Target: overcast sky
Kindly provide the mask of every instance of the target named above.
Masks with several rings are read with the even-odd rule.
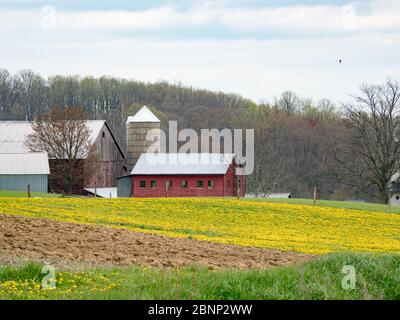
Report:
[[[24,69],[31,69],[45,76],[58,74],[69,75],[73,74],[98,76],[107,75],[150,82],[161,80],[212,90],[237,93],[256,101],[271,100],[285,90],[291,90],[303,97],[318,99],[327,97],[336,102],[347,102],[362,82],[380,83],[390,76],[400,80],[400,0],[362,0],[358,1],[326,0],[260,0],[160,1],[156,0],[136,1],[69,0],[53,1],[21,0],[0,0],[0,67],[15,72]]]

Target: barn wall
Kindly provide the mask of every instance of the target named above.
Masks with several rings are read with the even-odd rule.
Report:
[[[119,149],[108,128],[105,124],[94,144],[94,148],[87,159],[79,161],[78,164],[82,173],[74,179],[72,189],[73,194],[84,194],[84,187],[93,188],[117,187],[116,177],[123,176],[127,173],[124,168],[125,160],[123,155]],[[49,183],[50,188],[57,192],[66,192],[68,188],[66,181],[58,179],[57,175],[55,173],[57,172],[56,168],[61,160],[49,160],[51,174],[49,178],[50,184]],[[87,169],[88,167],[92,167],[92,169]],[[90,176],[89,172],[93,172]]]
[[[228,169],[225,175],[138,175],[132,176],[132,197],[183,197],[206,196],[210,197],[214,196],[219,197],[230,197],[237,196],[237,184],[240,183],[240,196],[245,197],[245,176],[235,176],[235,164],[233,163]],[[172,188],[167,191],[166,188],[166,183],[168,180],[172,181]],[[181,187],[181,182],[184,180],[188,181],[188,187],[185,189]],[[197,188],[197,180],[203,180],[203,188]],[[214,182],[214,188],[208,188],[208,179]],[[146,188],[140,188],[140,181],[146,181]],[[152,189],[150,185],[151,181],[156,181],[156,187]]]
[[[97,138],[95,142],[95,148],[89,158],[89,159],[93,158],[95,162],[95,168],[93,176],[85,182],[85,187],[117,187],[117,177],[125,175],[126,171],[124,168],[125,160],[106,125],[104,125],[102,130]],[[104,131],[104,137],[102,136]]]
[[[229,192],[225,195],[228,196],[237,196],[238,187],[238,183],[240,186],[239,191],[239,195],[242,197],[246,196],[245,195],[245,176],[236,176],[235,173],[235,164],[232,164],[228,169],[226,174],[225,177],[225,183]],[[233,187],[231,188],[230,186],[233,182]]]
[[[27,186],[31,184],[31,192],[43,192],[48,193],[48,175],[0,175],[0,190],[17,191],[27,191]]]
[[[66,164],[62,164],[67,160],[49,159],[50,173],[48,180],[49,182],[49,191],[57,193],[66,193],[68,190],[68,182],[66,178],[60,173],[60,167],[62,167]],[[72,193],[81,195],[83,192],[84,184],[83,180],[84,174],[83,169],[85,160],[79,160],[76,164],[76,169],[75,167],[76,172],[80,172],[73,178],[72,185]]]
[[[399,206],[400,204],[400,193],[393,193],[391,200],[391,204],[394,205]]]
[[[149,175],[141,176],[132,176],[133,192],[133,197],[182,197],[205,196],[213,197],[212,196],[222,197],[225,196],[233,195],[233,183],[228,187],[224,184],[225,177],[222,175],[176,175],[168,176],[170,175],[156,176]],[[168,180],[172,180],[172,188],[167,191],[166,188],[166,183]],[[188,181],[188,186],[186,190],[181,187],[181,182],[184,180]],[[197,188],[197,180],[203,180],[203,188]],[[210,189],[208,187],[208,180],[214,181],[214,187]],[[140,188],[140,182],[142,180],[146,181],[146,188]],[[150,185],[151,181],[156,181],[156,187],[152,189]]]
[[[132,197],[132,177],[130,176],[124,176],[126,177],[121,177],[117,179],[117,195],[119,198],[122,197]]]

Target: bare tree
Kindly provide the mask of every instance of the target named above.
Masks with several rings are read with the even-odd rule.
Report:
[[[18,98],[17,102],[23,114],[24,119],[29,121],[33,120],[36,114],[42,114],[48,111],[47,98],[47,90],[44,79],[37,74],[29,70],[23,70],[17,74],[14,78],[14,85]]]
[[[267,114],[259,121],[255,123],[255,135],[257,142],[255,145],[255,155],[257,160],[254,167],[253,176],[250,182],[250,187],[256,196],[260,195],[264,197],[270,193],[279,191],[283,182],[287,177],[285,154],[284,148],[285,130],[278,112],[273,118],[270,114]]]
[[[17,100],[18,96],[14,87],[14,82],[12,77],[8,71],[4,69],[0,69],[0,120],[8,119],[12,118],[12,110]]]
[[[282,93],[280,98],[275,100],[274,106],[277,108],[289,113],[293,113],[297,111],[300,107],[301,102],[300,101],[300,100],[296,94],[290,91],[286,91]]]
[[[68,193],[72,193],[72,188],[75,183],[89,177],[92,173],[93,168],[89,165],[92,161],[82,161],[91,157],[91,134],[90,130],[87,126],[82,109],[78,108],[70,108],[64,109],[60,108],[56,108],[47,114],[37,116],[34,122],[32,123],[33,133],[27,136],[24,144],[30,151],[39,152],[43,151],[47,152],[52,166],[52,176],[67,187]]]
[[[351,184],[355,185],[360,182],[365,189],[376,188],[379,197],[382,202],[387,202],[390,184],[396,173],[400,172],[400,139],[399,135],[400,123],[399,110],[400,112],[400,86],[398,82],[389,79],[382,85],[362,85],[360,96],[355,96],[356,105],[349,105],[345,106],[349,121],[342,143],[336,145],[336,159],[341,164],[343,177]]]

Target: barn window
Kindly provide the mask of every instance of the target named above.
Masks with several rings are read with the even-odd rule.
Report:
[[[186,189],[188,185],[188,182],[186,180],[182,180],[181,187],[184,189]]]
[[[150,187],[153,189],[156,188],[156,181],[152,180],[150,183]]]
[[[105,138],[105,132],[103,131],[102,133],[102,137]]]
[[[197,188],[203,188],[203,181],[202,180],[198,180],[197,183]]]
[[[396,197],[396,200],[399,200],[400,198],[400,196],[398,194]]]
[[[141,180],[140,183],[140,188],[146,188],[146,181],[145,180]]]
[[[172,180],[167,180],[166,183],[166,188],[168,189],[172,189]]]
[[[227,184],[228,189],[230,186],[230,181],[228,179]]]
[[[208,180],[208,188],[210,189],[214,188],[214,181],[210,180]]]

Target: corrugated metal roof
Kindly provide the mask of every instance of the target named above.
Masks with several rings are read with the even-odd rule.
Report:
[[[2,153],[0,156],[0,174],[12,174],[16,175],[35,174],[50,174],[49,163],[47,153]]]
[[[160,122],[160,121],[150,110],[147,106],[144,106],[133,116],[128,117],[127,122],[127,123],[142,122]]]
[[[32,126],[31,122],[21,121],[0,121],[0,153],[19,153],[30,152],[24,145],[25,137],[32,133]],[[105,123],[105,120],[87,120],[86,124],[89,129],[91,133],[91,143],[94,143],[96,139],[99,135]]]
[[[270,193],[272,194],[268,194],[267,193],[266,198],[290,198],[291,196],[291,194],[289,193]]]
[[[115,187],[112,187],[108,188],[85,188],[83,189],[94,195],[96,191],[97,196],[103,198],[110,198],[110,194],[111,194],[111,198],[117,198],[117,188]]]
[[[137,175],[159,175],[182,174],[194,175],[201,174],[225,174],[227,171],[234,158],[234,154],[206,153],[162,153],[158,154],[150,153],[142,154],[130,174]]]

